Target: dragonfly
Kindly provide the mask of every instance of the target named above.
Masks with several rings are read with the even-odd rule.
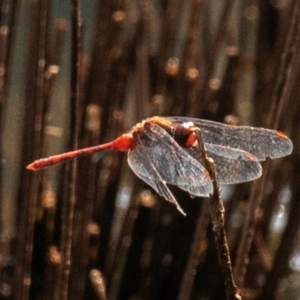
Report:
[[[251,181],[260,177],[262,173],[262,167],[259,161],[264,161],[267,157],[274,159],[289,155],[293,149],[293,144],[286,134],[275,130],[244,126],[236,126],[200,119],[184,117],[165,117],[156,116],[146,119],[133,127],[130,131],[107,143],[51,156],[37,160],[27,166],[28,170],[39,170],[72,159],[106,150],[128,151],[127,161],[130,167],[135,174],[169,202],[173,203],[184,216],[185,214],[167,185],[174,185],[187,192],[192,196],[209,197],[213,191],[212,181],[208,172],[203,165],[201,160],[203,154],[198,146],[196,131],[197,127],[201,130],[204,146],[208,154],[215,162],[218,180],[220,184],[233,184]]]

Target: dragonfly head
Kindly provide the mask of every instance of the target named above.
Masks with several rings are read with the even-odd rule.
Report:
[[[196,128],[193,122],[186,122],[179,124],[176,128],[174,134],[174,138],[178,144],[184,147],[191,148],[189,147],[195,146],[195,144],[197,141],[197,137],[195,133],[195,128]]]

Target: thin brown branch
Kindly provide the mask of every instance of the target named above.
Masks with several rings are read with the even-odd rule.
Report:
[[[30,87],[27,91],[28,102],[27,104],[28,108],[25,113],[25,120],[27,126],[24,126],[25,130],[24,135],[24,149],[22,155],[26,163],[31,154],[34,157],[38,157],[42,148],[42,136],[44,132],[46,103],[44,95],[45,91],[45,79],[44,75],[46,56],[47,34],[49,15],[49,0],[42,0],[33,7],[33,21],[32,25],[36,27],[30,48],[34,49],[34,53],[28,66],[29,74],[28,82]],[[21,210],[21,223],[19,235],[19,244],[17,248],[21,250],[18,254],[18,265],[16,269],[15,286],[15,299],[22,299],[26,300],[30,298],[30,290],[32,275],[32,262],[34,235],[34,224],[36,216],[36,204],[38,196],[39,179],[38,174],[26,174],[22,169],[22,174],[24,180],[20,188],[20,196],[24,202],[24,206]],[[28,144],[32,150],[27,154]],[[35,128],[26,132],[28,127]]]
[[[104,280],[103,275],[99,270],[94,269],[90,271],[89,277],[96,293],[99,300],[105,300],[107,299],[106,292],[105,284]]]
[[[71,69],[71,86],[70,109],[70,148],[74,149],[78,149],[79,121],[79,106],[81,94],[80,77],[81,43],[81,29],[82,25],[81,23],[80,0],[72,0],[72,36]],[[56,295],[56,297],[63,300],[67,300],[68,298],[69,279],[70,275],[72,260],[72,246],[74,217],[74,212],[76,197],[77,160],[73,160],[70,165],[66,170],[68,180],[68,186],[66,194],[64,212],[64,223],[62,237],[62,248],[61,285]]]
[[[290,95],[291,89],[291,85],[289,81],[292,77],[294,80],[291,82],[295,83],[295,76],[298,72],[300,61],[300,57],[295,48],[299,42],[299,28],[295,33],[295,25],[298,29],[300,25],[299,13],[300,11],[300,3],[298,2],[296,9],[291,20],[290,27],[287,37],[286,46],[281,64],[279,75],[274,90],[272,102],[273,103],[272,114],[273,124],[275,128],[278,124],[280,115],[281,117],[283,103],[287,101],[287,99]],[[249,208],[247,212],[246,219],[243,228],[243,233],[240,245],[239,246],[237,257],[234,270],[235,278],[238,286],[242,286],[247,269],[247,265],[249,261],[249,253],[253,240],[257,223],[257,212],[261,202],[262,201],[263,189],[266,183],[269,166],[268,161],[264,166],[264,173],[262,177],[259,181],[254,183],[249,203]]]
[[[188,260],[187,265],[184,272],[183,278],[180,289],[178,299],[181,300],[189,299],[191,294],[197,267],[199,262],[199,243],[205,239],[206,235],[207,228],[210,222],[209,205],[206,201],[203,205],[196,222],[196,226],[194,235],[192,243],[190,248],[190,254]]]
[[[238,290],[233,278],[232,267],[227,239],[224,224],[224,215],[225,209],[220,194],[219,184],[217,179],[217,175],[214,162],[208,155],[205,149],[202,137],[201,130],[196,127],[195,131],[197,138],[200,153],[203,153],[203,159],[205,166],[209,173],[211,177],[213,184],[213,195],[209,198],[210,204],[211,216],[213,228],[214,233],[218,251],[218,255],[221,266],[222,271],[226,290],[226,299],[228,300],[233,299],[240,300],[241,296],[239,295]]]

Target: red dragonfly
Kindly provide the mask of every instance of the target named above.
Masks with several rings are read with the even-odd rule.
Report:
[[[267,156],[273,159],[285,156],[291,153],[293,148],[292,142],[284,133],[268,129],[243,126],[232,126],[206,120],[183,117],[160,117],[156,116],[147,119],[136,125],[127,133],[108,143],[69,152],[40,159],[27,166],[28,170],[36,170],[60,163],[67,160],[105,150],[111,150],[128,151],[128,163],[134,173],[153,188],[156,192],[175,205],[180,212],[184,213],[166,184],[175,185],[186,191],[192,196],[199,196],[208,197],[213,191],[212,183],[208,172],[201,163],[202,154],[199,149],[195,132],[195,128],[201,128],[204,144],[209,156],[215,161],[219,184],[232,184],[250,181],[260,177],[262,172],[260,161],[265,160]]]

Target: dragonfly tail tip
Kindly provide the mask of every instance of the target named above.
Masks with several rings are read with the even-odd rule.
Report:
[[[37,169],[35,168],[33,163],[32,163],[26,166],[27,171],[28,170],[30,170],[33,171]]]

